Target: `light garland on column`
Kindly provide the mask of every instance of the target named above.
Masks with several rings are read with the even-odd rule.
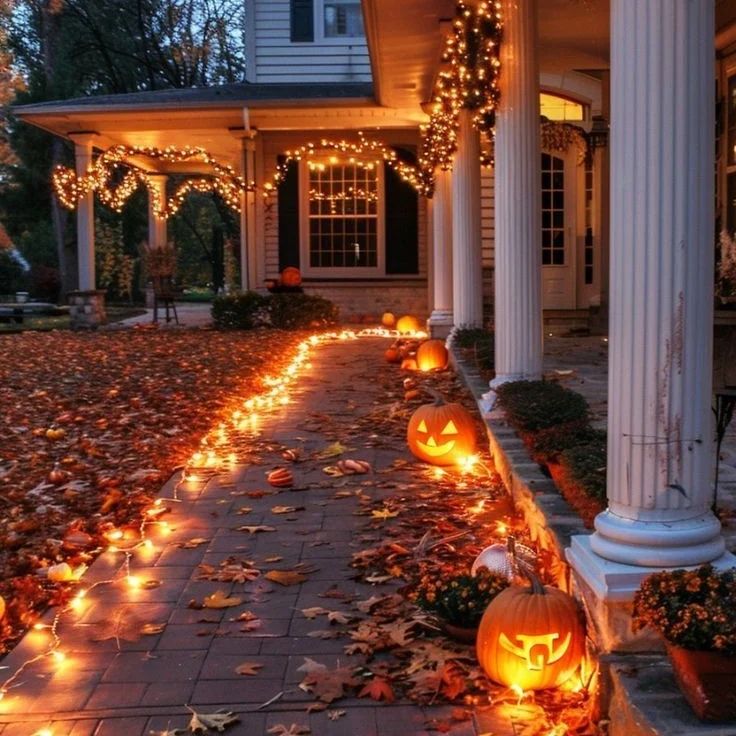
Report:
[[[491,140],[495,123],[495,113],[500,97],[498,82],[500,67],[499,55],[502,33],[501,2],[486,1],[474,3],[458,0],[452,30],[445,40],[445,48],[441,60],[446,67],[439,73],[433,97],[434,106],[429,124],[423,127],[419,163],[423,177],[433,183],[434,170],[438,168],[450,169],[457,142],[458,115],[462,109],[473,110],[473,125]]]
[[[163,148],[116,145],[100,154],[81,177],[71,168],[58,165],[51,176],[54,190],[61,204],[72,211],[86,194],[95,192],[103,203],[119,213],[132,194],[141,186],[146,186],[150,192],[154,191],[154,186],[150,178],[160,172],[149,172],[134,164],[131,159],[137,156],[167,163],[203,163],[211,169],[211,174],[185,178],[162,209],[155,201],[154,208],[157,217],[168,218],[180,208],[186,195],[192,191],[218,193],[233,210],[240,210],[241,193],[255,190],[255,184],[236,175],[232,167],[220,163],[204,149],[199,147],[169,147]],[[119,182],[112,184],[112,178],[124,171]]]

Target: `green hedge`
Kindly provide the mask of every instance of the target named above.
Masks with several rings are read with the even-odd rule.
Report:
[[[220,296],[213,301],[212,314],[215,326],[219,328],[232,329],[250,329],[258,327],[270,327],[284,329],[293,329],[324,326],[334,324],[338,317],[338,308],[331,302],[321,297],[298,293],[262,295],[252,291]]]
[[[560,454],[566,450],[580,445],[601,444],[605,447],[606,441],[606,435],[605,431],[593,429],[587,422],[573,422],[545,428],[534,433],[530,439],[530,447],[536,461],[542,463],[558,460]]]
[[[509,421],[514,427],[523,432],[534,432],[557,425],[573,423],[587,423],[589,416],[589,408],[585,399],[579,394],[563,387],[557,383],[544,381],[515,381],[498,386],[497,393]]]

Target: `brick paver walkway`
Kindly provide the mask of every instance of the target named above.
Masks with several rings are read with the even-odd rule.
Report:
[[[364,412],[387,400],[379,386],[370,383],[371,364],[380,358],[385,343],[372,338],[316,348],[312,367],[298,382],[290,404],[264,420],[259,439],[241,438],[238,453],[247,455],[252,445],[252,462],[213,477],[206,486],[179,490],[180,503],[167,502],[172,511],[164,517],[172,531],[167,537],[159,526],[149,527],[154,549],[133,552],[130,572],[143,580],[161,581],[157,587],[130,591],[120,571],[123,555],[106,551],[84,577],[85,584],[114,577],[119,581],[90,591],[76,625],[73,616],[65,617],[59,629],[66,661],[60,666],[49,658],[31,665],[0,704],[0,735],[28,736],[47,728],[53,736],[134,736],[185,727],[190,719],[185,703],[206,714],[221,708],[237,713],[241,722],[226,729],[226,734],[258,736],[276,724],[309,726],[317,736],[424,735],[426,717],[447,715],[448,707],[421,708],[407,703],[379,704],[367,699],[341,699],[330,706],[348,712],[333,722],[325,712],[306,714],[305,707],[316,698],[298,688],[305,656],[332,667],[357,661],[344,654],[345,639],[318,639],[308,634],[329,625],[306,619],[299,609],[316,606],[340,609],[342,601],[329,592],[364,598],[396,590],[396,583],[373,586],[353,580],[356,571],[348,565],[357,545],[353,541],[366,517],[357,515],[358,499],[346,493],[335,501],[336,488],[356,489],[370,476],[356,476],[336,482],[321,471],[326,461],[311,461],[294,465],[298,488],[276,492],[265,483],[265,471],[282,462],[282,447],[301,447],[306,456],[338,439],[331,422]],[[245,584],[200,579],[201,563],[217,567],[226,559],[249,560],[263,572],[274,569],[308,570],[306,582],[285,587],[260,577]],[[396,458],[409,457],[402,442],[394,450],[384,438],[369,434],[349,440],[357,451],[351,455],[371,461],[376,469],[388,467]],[[4,662],[0,678],[43,649],[46,632],[30,632]],[[242,605],[221,609],[197,609],[188,606],[219,590],[243,598]],[[162,632],[127,642],[126,635],[144,624],[165,624]],[[245,661],[262,665],[256,676],[238,675],[234,669]],[[468,736],[477,732],[468,721],[452,727],[454,736]],[[277,515],[270,510],[276,505],[303,506],[304,510]],[[244,526],[275,526],[275,532],[238,531]],[[247,609],[261,622],[254,628],[240,615]],[[368,489],[375,499],[391,491]],[[163,498],[172,496],[172,481],[162,491]],[[494,736],[504,735],[494,725]]]

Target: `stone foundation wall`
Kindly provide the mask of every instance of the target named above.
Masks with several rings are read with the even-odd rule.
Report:
[[[105,298],[105,290],[92,290],[90,291],[77,291],[69,292],[68,296],[70,305],[70,326],[72,330],[93,329],[106,323]]]
[[[393,313],[398,317],[405,314],[412,314],[424,321],[428,316],[428,289],[426,279],[412,281],[334,282],[305,282],[303,286],[305,293],[324,297],[337,305],[340,311],[340,319],[344,322],[377,322],[383,313],[388,311]]]

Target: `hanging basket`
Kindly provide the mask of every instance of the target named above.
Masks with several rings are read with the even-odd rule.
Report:
[[[667,642],[667,649],[677,682],[685,698],[698,717],[705,721],[724,721],[736,719],[736,657],[718,652],[685,649]]]

